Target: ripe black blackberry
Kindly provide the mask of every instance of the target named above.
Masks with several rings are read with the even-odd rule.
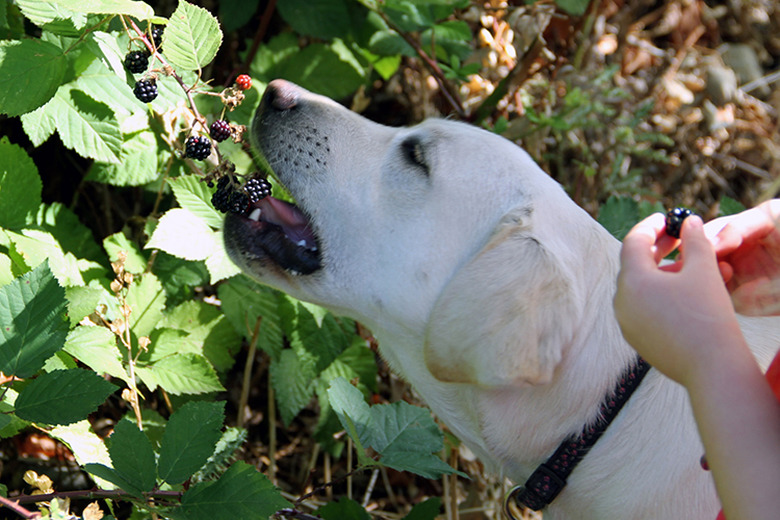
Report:
[[[133,92],[136,98],[142,102],[148,103],[156,99],[158,92],[155,79],[149,79],[147,80],[143,79],[138,81],[137,81],[134,87]]]
[[[257,177],[254,177],[247,180],[243,188],[248,197],[250,203],[254,203],[270,195],[272,186],[266,179],[262,179]]]
[[[242,191],[234,191],[230,193],[229,206],[229,211],[233,213],[244,214],[249,204],[249,198],[247,194]]]
[[[210,155],[212,146],[211,142],[206,136],[192,136],[187,139],[185,146],[185,157],[201,160],[204,160]]]
[[[230,126],[228,122],[224,120],[216,120],[209,126],[209,132],[213,140],[217,142],[221,142],[229,138],[231,134]]]
[[[692,210],[682,207],[676,207],[666,213],[666,226],[665,230],[667,234],[675,238],[679,238],[682,225],[684,220],[693,214]]]
[[[155,48],[158,52],[162,52],[162,39],[165,26],[161,25],[152,25],[151,31],[151,35],[154,43]]]
[[[229,190],[230,179],[225,175],[219,179],[217,183],[217,189],[211,198],[211,202],[215,209],[223,213],[227,213],[229,210],[229,205],[230,195],[232,191],[232,185]]]
[[[149,52],[145,50],[138,50],[134,51],[130,51],[124,58],[124,66],[132,73],[139,74],[144,72],[148,67]]]

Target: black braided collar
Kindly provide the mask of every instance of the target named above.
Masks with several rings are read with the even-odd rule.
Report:
[[[505,501],[505,509],[509,512],[506,506],[513,499],[518,506],[538,511],[549,505],[564,488],[568,477],[606,430],[643,379],[651,367],[645,360],[638,356],[636,362],[623,375],[613,390],[601,404],[600,417],[594,424],[585,426],[578,436],[573,435],[562,442],[552,456],[539,466],[523,485],[517,486],[510,491]]]

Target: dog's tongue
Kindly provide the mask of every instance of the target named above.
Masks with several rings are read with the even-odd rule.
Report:
[[[268,196],[255,204],[255,207],[260,209],[262,213],[261,219],[277,225],[281,227],[289,239],[295,243],[305,241],[307,247],[314,247],[316,243],[313,231],[310,228],[308,220],[302,212],[294,205],[284,201]]]

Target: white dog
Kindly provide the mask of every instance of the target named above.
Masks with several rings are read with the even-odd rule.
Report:
[[[298,202],[297,207],[269,197],[258,203],[247,217],[229,215],[225,228],[226,247],[237,265],[262,282],[361,321],[377,335],[382,355],[396,371],[409,381],[447,426],[493,469],[521,484],[567,438],[598,418],[600,405],[637,355],[623,339],[612,310],[620,243],[581,209],[517,145],[486,131],[453,121],[430,120],[411,128],[390,128],[369,121],[331,101],[282,80],[270,83],[253,123],[253,142]],[[710,475],[700,468],[702,450],[684,390],[652,369],[616,419],[575,470],[561,493],[544,512],[544,519],[714,519],[719,507]],[[762,319],[745,320],[744,333],[762,361],[768,361],[780,343],[780,324]]]

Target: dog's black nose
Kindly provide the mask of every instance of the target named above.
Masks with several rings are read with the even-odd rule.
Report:
[[[289,110],[297,106],[301,91],[300,87],[288,81],[280,79],[275,79],[269,83],[263,96],[266,104],[277,110],[284,111]]]

